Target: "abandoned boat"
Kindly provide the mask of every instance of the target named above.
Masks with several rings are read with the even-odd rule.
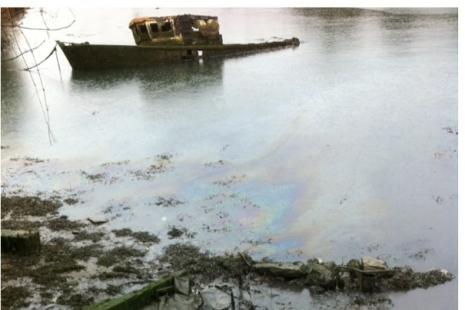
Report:
[[[57,42],[74,70],[78,70],[133,67],[145,67],[163,63],[186,61],[197,61],[201,59],[236,56],[289,47],[294,47],[300,44],[299,39],[295,38],[270,42],[242,44],[223,44],[222,36],[219,31],[219,25],[217,16],[191,15],[187,14],[174,16],[134,18],[128,26],[132,31],[136,45],[97,45],[86,43],[68,43],[57,41]]]

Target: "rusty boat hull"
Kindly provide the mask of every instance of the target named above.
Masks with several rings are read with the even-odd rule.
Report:
[[[149,45],[145,46],[117,45],[97,45],[85,43],[68,43],[57,41],[57,42],[70,64],[73,70],[82,70],[105,69],[121,68],[150,67],[163,63],[170,63],[196,61],[203,59],[222,58],[239,56],[298,46],[300,43],[297,38],[293,38],[279,41],[243,44],[201,45]]]

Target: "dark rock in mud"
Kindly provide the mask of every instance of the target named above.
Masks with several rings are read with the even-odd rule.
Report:
[[[51,214],[58,214],[57,210],[62,206],[61,202],[53,200],[42,199],[38,197],[32,196],[12,196],[8,197],[3,195],[1,197],[1,207],[2,217],[7,214],[10,213],[12,217],[33,216],[45,216]]]
[[[8,253],[25,254],[35,252],[40,250],[40,236],[39,231],[35,230],[15,230],[1,229],[1,249],[2,253]]]

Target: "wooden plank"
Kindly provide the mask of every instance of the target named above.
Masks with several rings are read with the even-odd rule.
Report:
[[[114,299],[107,300],[97,304],[84,308],[86,310],[127,310],[138,309],[148,305],[153,302],[159,297],[165,294],[174,292],[174,280],[175,276],[180,276],[181,273],[175,275],[163,278],[159,281],[150,284],[138,291],[133,292]]]

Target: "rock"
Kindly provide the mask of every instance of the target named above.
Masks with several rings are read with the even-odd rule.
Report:
[[[207,288],[201,291],[201,296],[203,300],[204,308],[210,310],[221,310],[228,309],[231,305],[232,301],[230,295],[216,288],[212,287],[213,288]]]
[[[307,268],[308,268],[307,281],[308,284],[322,287],[326,289],[335,289],[337,282],[336,280],[337,276],[335,270],[335,263],[320,263],[316,260],[309,260]]]
[[[362,258],[362,267],[364,271],[371,271],[384,270],[388,270],[387,264],[383,261],[372,257],[366,256]]]
[[[1,249],[2,253],[27,253],[34,252],[40,250],[40,233],[36,230],[10,230],[6,229],[1,231]]]
[[[254,269],[259,273],[268,274],[275,276],[282,277],[288,279],[293,279],[306,276],[305,265],[301,263],[291,264],[293,263],[258,263],[254,265]]]
[[[175,276],[174,281],[175,290],[179,293],[187,296],[190,295],[191,291],[190,280],[188,277],[176,277]]]

